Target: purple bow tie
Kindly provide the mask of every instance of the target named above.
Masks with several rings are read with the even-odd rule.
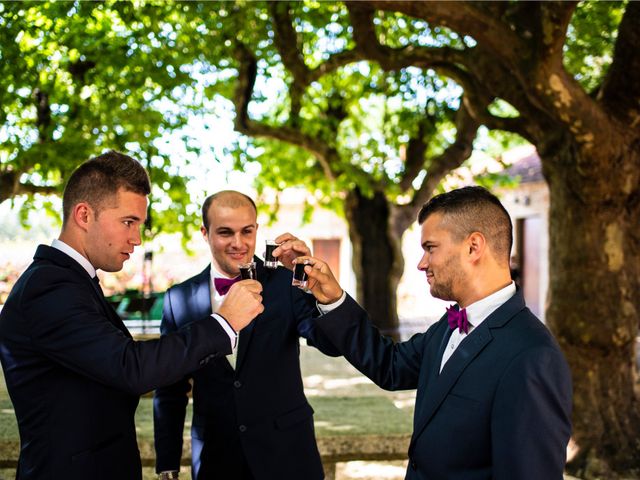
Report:
[[[469,328],[469,323],[467,318],[466,309],[458,310],[458,307],[453,305],[447,308],[447,314],[449,326],[451,330],[458,328],[460,333],[464,332],[467,335]]]
[[[214,286],[219,295],[223,296],[226,295],[231,286],[235,283],[240,280],[239,276],[231,279],[225,278],[214,278]]]

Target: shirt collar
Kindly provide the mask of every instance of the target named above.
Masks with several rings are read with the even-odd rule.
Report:
[[[211,261],[210,268],[211,266],[210,271],[212,281],[213,283],[213,279],[218,278],[226,278],[224,279],[234,278],[238,276],[230,277],[218,271],[214,265]]]
[[[51,246],[68,255],[83,267],[87,272],[92,279],[96,276],[96,270],[86,257],[85,257],[76,250],[64,242],[58,239],[53,239]]]
[[[466,307],[467,318],[470,324],[474,327],[476,327],[480,324],[491,314],[515,294],[516,290],[515,284],[512,280],[510,284],[496,292]]]

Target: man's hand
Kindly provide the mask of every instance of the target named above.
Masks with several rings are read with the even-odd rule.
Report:
[[[313,257],[308,257],[298,257],[297,262],[300,263],[307,259],[310,264],[305,267],[305,271],[308,276],[308,280],[307,289],[310,290],[320,304],[329,304],[334,303],[342,297],[343,291],[327,264]]]
[[[301,240],[289,233],[284,233],[276,238],[275,241],[279,246],[273,251],[273,256],[279,260],[284,266],[290,270],[293,270],[294,261],[297,257],[304,256],[311,256],[311,251],[304,241]]]
[[[224,298],[222,303],[216,312],[224,317],[234,330],[238,332],[246,326],[258,315],[264,311],[261,294],[262,286],[257,280],[242,280],[233,284]]]

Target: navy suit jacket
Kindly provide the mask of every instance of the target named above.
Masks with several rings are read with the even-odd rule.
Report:
[[[571,425],[572,387],[568,365],[555,340],[548,330],[526,307],[521,292],[517,293],[496,310],[464,339],[439,373],[442,354],[450,336],[446,316],[426,331],[398,344],[380,335],[369,321],[366,312],[349,297],[341,306],[316,320],[317,325],[354,366],[380,386],[388,390],[417,389],[413,433],[409,449],[409,463],[406,478],[413,480],[562,480]]]
[[[99,286],[75,260],[55,248],[41,245],[37,249],[34,260],[14,286],[0,315],[0,358],[18,423],[21,444],[17,478],[21,480],[32,479],[106,480],[119,479],[141,479],[141,463],[136,439],[134,416],[140,394],[175,381],[219,355],[224,356],[231,350],[228,336],[214,318],[194,323],[191,328],[160,340],[137,342],[133,340],[121,320],[105,299]]]
[[[328,343],[325,347],[315,334],[312,317],[318,315],[314,297],[291,285],[292,272],[282,267],[275,270],[265,269],[261,260],[256,258],[257,276],[263,287],[264,312],[240,332],[235,371],[226,358],[218,358],[191,376],[193,387],[192,458],[194,478],[237,479],[242,468],[249,469],[254,479],[311,480],[324,478],[321,462],[314,435],[313,411],[304,394],[299,360],[300,336],[327,354],[338,355]],[[173,386],[156,390],[154,402],[155,439],[158,471],[179,469],[184,422],[190,384],[188,376]],[[163,334],[177,331],[204,314],[211,313],[210,282],[210,266],[202,272],[185,282],[170,288],[164,298],[164,309],[161,329]]]

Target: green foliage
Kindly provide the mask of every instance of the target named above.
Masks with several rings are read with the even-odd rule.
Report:
[[[31,199],[40,186],[51,186],[61,190],[64,180],[79,163],[109,148],[127,152],[147,164],[159,155],[152,142],[163,134],[184,126],[189,115],[201,106],[191,93],[193,80],[188,65],[200,56],[206,45],[196,33],[199,22],[182,22],[182,15],[192,6],[146,3],[108,2],[104,3],[82,2],[8,2],[1,4],[0,37],[2,48],[0,67],[0,113],[0,173],[14,171],[22,175],[22,182],[32,188]],[[164,161],[164,168],[153,168],[151,174],[156,187],[169,184],[173,189],[170,195],[166,188],[154,188],[154,195],[176,207],[188,202],[185,187],[187,178],[172,175]],[[185,224],[174,214],[175,207],[154,215],[154,230],[181,230],[192,218],[182,215]],[[33,205],[30,198],[24,203],[25,209]]]
[[[258,163],[262,171],[255,184],[260,193],[266,188],[307,187],[319,203],[340,212],[345,193],[357,187],[366,194],[384,190],[390,201],[412,194],[436,157],[455,141],[455,115],[460,105],[461,87],[432,70],[411,67],[388,71],[374,61],[354,61],[322,75],[303,86],[284,65],[275,41],[273,10],[287,5],[268,2],[107,2],[0,2],[0,175],[16,171],[25,185],[34,187],[22,208],[44,205],[36,187],[49,186],[61,190],[64,180],[80,162],[108,148],[120,149],[140,159],[149,169],[153,184],[150,237],[161,231],[184,231],[197,222],[197,209],[189,208],[188,177],[180,167],[189,159],[169,158],[155,143],[163,135],[184,127],[190,115],[204,113],[213,108],[231,111],[238,72],[237,46],[239,41],[256,57],[258,76],[249,107],[250,118],[273,127],[296,127],[304,136],[321,142],[331,154],[326,164],[306,147],[264,137],[238,139],[228,153],[239,170]],[[565,48],[565,65],[586,88],[595,89],[606,72],[625,2],[582,2],[574,13]],[[304,1],[287,4],[305,67],[311,71],[334,55],[354,48],[352,21],[343,3]],[[464,50],[474,43],[449,29],[399,14],[379,12],[375,20],[376,35],[382,44],[396,49],[414,45]],[[404,153],[409,141],[420,134],[426,145],[425,159],[408,192],[399,188],[406,171]],[[493,155],[523,140],[510,134],[494,132],[487,134],[483,150]],[[490,106],[491,113],[505,118],[520,114],[500,98]],[[199,141],[185,134],[186,151],[200,153]],[[292,91],[300,87],[300,108],[292,113]]]
[[[594,91],[600,84],[613,58],[613,50],[617,36],[617,27],[622,17],[627,1],[582,1],[575,12],[568,30],[564,53],[564,65],[575,77],[587,91]]]

